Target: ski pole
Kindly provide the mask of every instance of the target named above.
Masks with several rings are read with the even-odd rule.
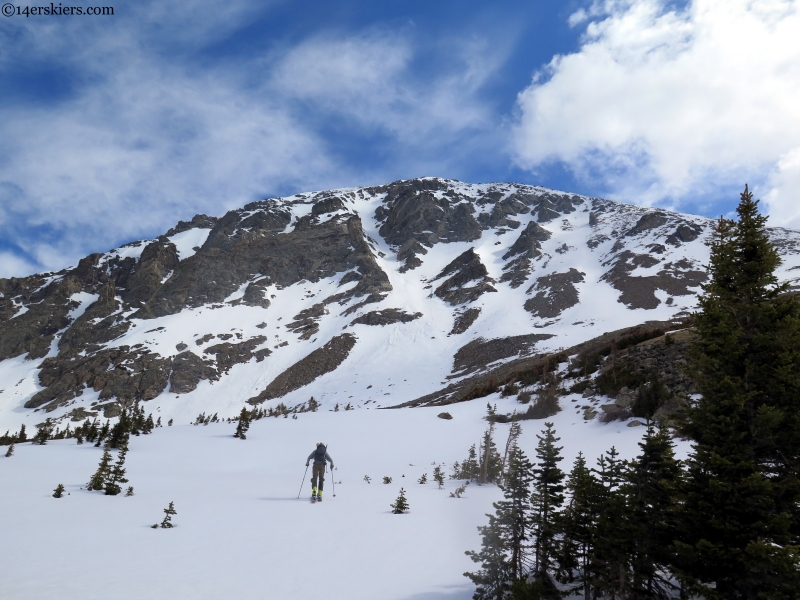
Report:
[[[304,475],[300,490],[299,490],[297,498],[299,499],[300,495],[300,494],[302,491],[302,486],[303,488],[305,478],[307,474],[308,466],[307,464],[307,466]]]
[[[333,467],[331,470],[331,479],[333,487],[333,497],[336,497],[335,490],[335,481],[333,471]],[[327,446],[326,448],[326,453],[327,451]],[[327,466],[327,461],[326,464]]]

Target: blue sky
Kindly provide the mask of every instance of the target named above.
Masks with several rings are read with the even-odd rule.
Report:
[[[799,9],[797,0],[699,0],[675,3],[656,0],[443,2],[199,1],[113,2],[114,16],[15,16],[0,19],[0,277],[63,268],[86,254],[158,234],[198,212],[220,215],[255,198],[333,187],[367,185],[426,175],[480,182],[510,180],[712,216],[730,213],[746,180],[757,193],[775,225],[800,226],[800,73]]]

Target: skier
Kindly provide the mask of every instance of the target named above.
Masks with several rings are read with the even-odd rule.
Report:
[[[334,464],[332,459],[328,453],[324,444],[321,442],[317,444],[316,450],[309,455],[306,464],[307,468],[310,462],[313,457],[314,461],[312,472],[312,501],[321,501],[325,474],[326,460],[330,462],[331,470],[334,470]]]

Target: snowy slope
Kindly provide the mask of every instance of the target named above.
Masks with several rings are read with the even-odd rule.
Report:
[[[357,407],[393,406],[427,394],[453,380],[454,355],[471,340],[537,334],[550,336],[524,351],[533,353],[568,347],[606,332],[651,320],[665,321],[693,309],[707,255],[710,220],[515,184],[470,184],[429,178],[374,188],[348,189],[304,194],[257,203],[224,216],[213,229],[206,217],[197,228],[187,222],[169,237],[133,244],[83,262],[75,270],[41,276],[37,288],[20,293],[5,291],[2,299],[20,308],[3,325],[10,330],[31,316],[28,306],[37,306],[36,294],[82,276],[63,305],[53,304],[65,313],[47,348],[33,360],[23,344],[0,364],[0,430],[39,423],[47,416],[55,419],[116,414],[116,401],[147,400],[147,410],[185,422],[206,411],[230,417],[289,368],[342,333],[354,335],[356,342],[338,368],[266,403],[296,405],[313,396],[326,408],[350,402]],[[331,296],[357,292],[365,268],[337,262],[325,276],[278,282],[266,263],[228,282],[224,298],[203,302],[193,297],[169,296],[171,290],[204,277],[197,260],[221,252],[242,252],[241,246],[224,247],[246,237],[310,235],[355,218],[364,232],[357,232],[378,276],[388,281],[361,306],[367,292],[331,302]],[[120,348],[129,353],[118,360],[132,373],[162,369],[161,382],[137,396],[123,399],[93,372],[69,371],[75,361]],[[484,268],[491,291],[454,305],[434,293],[447,277],[435,277],[471,248]],[[772,231],[784,255],[780,276],[794,282],[800,263],[798,232],[778,229]],[[527,253],[529,268],[521,270],[516,283],[504,278],[521,254],[510,255],[527,228],[536,225],[548,237]],[[175,391],[176,358],[182,353],[218,370]],[[250,354],[268,354],[261,359],[245,354],[222,369],[205,350],[225,340],[229,344],[251,343]],[[412,320],[381,325],[352,324],[360,315],[389,308],[422,315]],[[397,239],[418,239],[426,254],[416,253],[422,264],[405,271]],[[324,313],[310,317],[311,336],[288,328],[304,310],[313,312],[316,304]],[[102,279],[113,273],[114,305],[99,312]],[[452,333],[455,319],[467,309],[481,309],[476,320],[462,333]],[[155,257],[145,292],[134,294],[143,266],[143,251]],[[283,217],[278,233],[260,233],[257,225],[264,214]],[[421,225],[411,222],[430,207],[441,213]],[[318,260],[307,252],[289,257],[288,261]],[[325,256],[324,237],[308,246]],[[52,361],[52,374],[41,374],[42,358]],[[168,308],[147,312],[160,296]],[[263,300],[247,303],[249,285]],[[127,282],[119,273],[121,265],[135,274]],[[113,320],[108,339],[96,332]],[[91,304],[92,319],[78,319]],[[328,213],[314,209],[329,203]],[[466,290],[477,281],[459,284]],[[159,255],[175,253],[159,263]],[[33,396],[46,388],[47,397]],[[440,231],[419,230],[437,225]],[[212,289],[216,281],[201,282]],[[61,338],[72,335],[69,346]]]

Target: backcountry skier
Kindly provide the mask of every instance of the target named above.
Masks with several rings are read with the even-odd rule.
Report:
[[[334,464],[332,459],[327,452],[326,447],[322,442],[318,442],[315,450],[307,458],[306,466],[308,466],[310,461],[314,459],[312,474],[312,501],[321,501],[325,474],[326,460],[330,463],[331,470],[334,470]]]

